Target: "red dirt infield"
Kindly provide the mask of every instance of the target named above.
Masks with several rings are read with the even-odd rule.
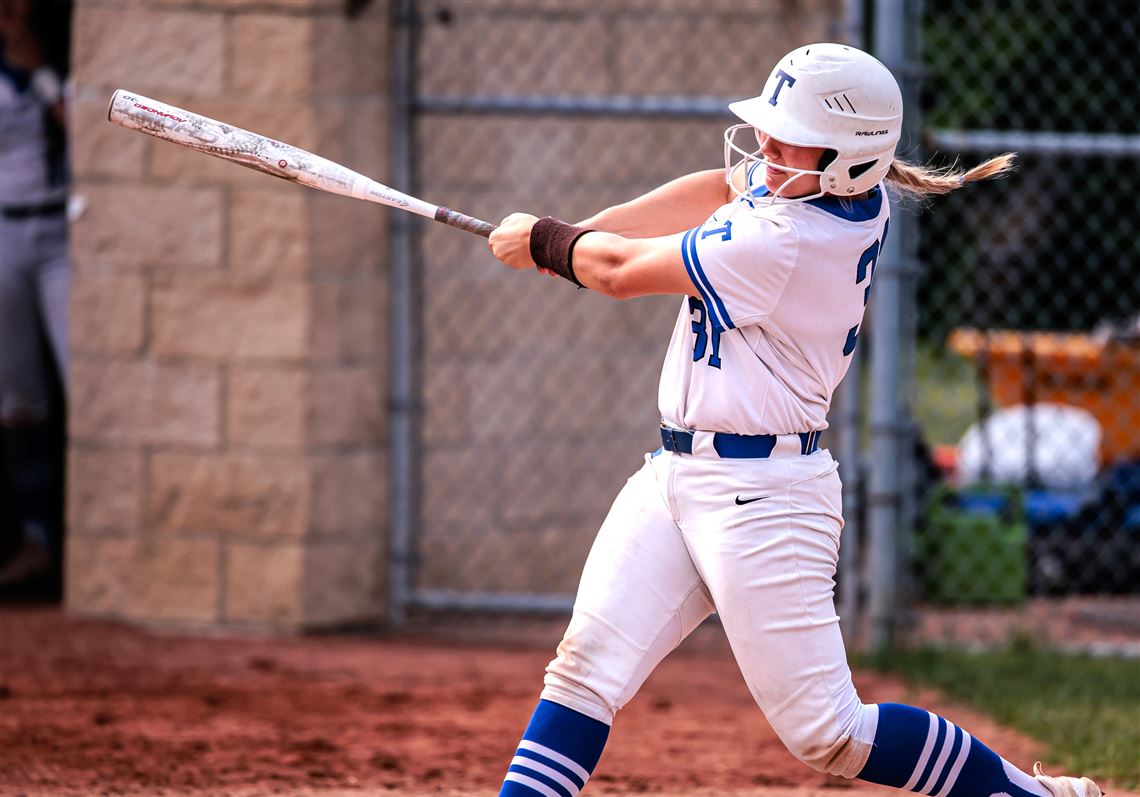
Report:
[[[182,795],[494,795],[541,688],[541,675],[561,632],[562,622],[502,621],[483,634],[466,621],[454,625],[464,633],[442,634],[446,622],[417,624],[433,633],[281,637],[158,633],[111,622],[78,619],[53,608],[0,606],[0,794],[15,796]],[[617,720],[608,747],[586,793],[680,795],[735,793],[785,797],[825,794],[891,794],[813,772],[789,755],[753,704],[716,624],[704,626],[660,667]],[[855,679],[864,701],[911,701],[945,714],[1024,768],[1046,751],[1036,742],[928,693],[913,694],[897,681],[860,672]]]

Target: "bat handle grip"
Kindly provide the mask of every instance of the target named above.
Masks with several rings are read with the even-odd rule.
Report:
[[[497,225],[466,215],[445,207],[438,207],[435,213],[435,220],[481,236],[486,238],[496,229]]]

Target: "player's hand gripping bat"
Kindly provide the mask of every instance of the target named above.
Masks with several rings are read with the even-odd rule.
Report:
[[[111,122],[254,169],[327,192],[378,203],[409,211],[485,237],[495,229],[495,225],[402,193],[334,162],[276,140],[121,89],[112,94],[107,116]]]

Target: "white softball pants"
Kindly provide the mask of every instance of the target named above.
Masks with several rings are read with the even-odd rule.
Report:
[[[712,612],[717,611],[749,690],[780,738],[796,757],[817,769],[853,778],[867,762],[877,711],[862,705],[852,683],[833,600],[842,518],[837,464],[827,450],[808,455],[763,459],[718,460],[664,452],[650,456],[620,492],[599,532],[586,562],[569,627],[546,674],[543,697],[606,723],[630,700],[657,664]]]

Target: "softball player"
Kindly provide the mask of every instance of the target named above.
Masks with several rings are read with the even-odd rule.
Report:
[[[571,621],[546,675],[544,691],[499,792],[508,797],[576,797],[600,758],[613,719],[657,664],[711,612],[717,611],[751,692],[780,738],[797,758],[821,771],[939,797],[1101,797],[1092,780],[1024,774],[953,723],[926,711],[898,704],[863,705],[852,683],[832,598],[842,522],[837,464],[820,442],[831,395],[849,366],[890,216],[884,183],[920,196],[944,193],[1010,169],[1012,155],[1000,156],[968,171],[934,170],[893,160],[902,122],[901,92],[889,71],[867,53],[837,44],[815,44],[795,50],[777,63],[761,95],[729,106],[742,121],[725,133],[725,169],[687,175],[575,226],[522,214],[509,215],[489,240],[494,255],[514,269],[536,268],[616,298],[668,293],[684,297],[664,363],[659,393],[662,448],[649,456],[618,495],[586,562]],[[755,146],[737,144],[739,136],[755,137]]]

